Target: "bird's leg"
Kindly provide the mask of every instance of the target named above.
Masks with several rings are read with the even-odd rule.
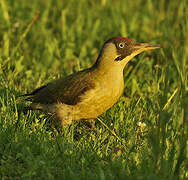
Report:
[[[96,129],[95,124],[95,119],[86,119],[88,120],[83,120],[85,121],[87,126],[93,130],[95,130]]]

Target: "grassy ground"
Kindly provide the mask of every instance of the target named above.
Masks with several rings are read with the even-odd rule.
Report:
[[[89,0],[70,0],[64,1],[50,0],[29,2],[25,0],[8,1],[0,0],[0,175],[1,179],[107,179],[172,180],[188,178],[188,63],[188,0],[160,0],[156,1],[148,0],[125,1],[115,0],[99,0],[95,1]],[[30,112],[26,115],[22,114],[18,117],[18,108],[24,103],[17,100],[15,96],[32,90],[58,77],[66,75],[92,65],[104,41],[113,36],[127,36],[139,42],[160,43],[164,48],[160,50],[144,53],[133,59],[125,69],[125,88],[124,93],[117,104],[96,120],[96,132],[90,130],[82,124],[75,123],[68,129],[64,129],[64,136],[49,128],[48,119],[39,112]]]

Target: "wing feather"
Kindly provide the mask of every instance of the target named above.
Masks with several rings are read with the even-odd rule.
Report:
[[[26,100],[32,101],[34,103],[46,104],[50,104],[59,102],[64,103],[70,105],[76,105],[81,100],[81,96],[87,91],[93,88],[94,88],[94,84],[90,81],[89,76],[90,72],[88,68],[87,70],[81,71],[58,80],[52,82],[38,88],[31,93],[24,95],[29,97]]]

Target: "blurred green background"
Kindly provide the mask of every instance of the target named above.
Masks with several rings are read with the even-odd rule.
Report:
[[[0,175],[1,179],[128,179],[151,180],[166,179],[188,179],[188,63],[188,0],[137,0],[133,1],[123,0],[66,0],[62,1],[54,0],[29,1],[23,0],[0,0]],[[126,87],[124,93],[117,104],[96,120],[96,132],[90,130],[79,122],[64,130],[63,135],[48,127],[48,119],[39,112],[31,112],[19,114],[18,109],[24,104],[15,96],[28,92],[52,80],[89,67],[94,63],[100,49],[105,41],[113,36],[121,36],[128,37],[138,42],[158,43],[162,45],[162,49],[144,53],[133,59],[127,66],[124,74]]]

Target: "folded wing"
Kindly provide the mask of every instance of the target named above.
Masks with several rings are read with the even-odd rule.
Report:
[[[94,84],[90,81],[89,76],[89,70],[84,70],[68,76],[64,78],[60,79],[57,80],[47,84],[47,85],[42,86],[35,90],[31,93],[22,95],[28,97],[25,99],[34,103],[45,104],[49,104],[58,103],[58,102],[70,105],[76,105],[81,100],[81,96],[87,91],[93,88],[94,88]]]

